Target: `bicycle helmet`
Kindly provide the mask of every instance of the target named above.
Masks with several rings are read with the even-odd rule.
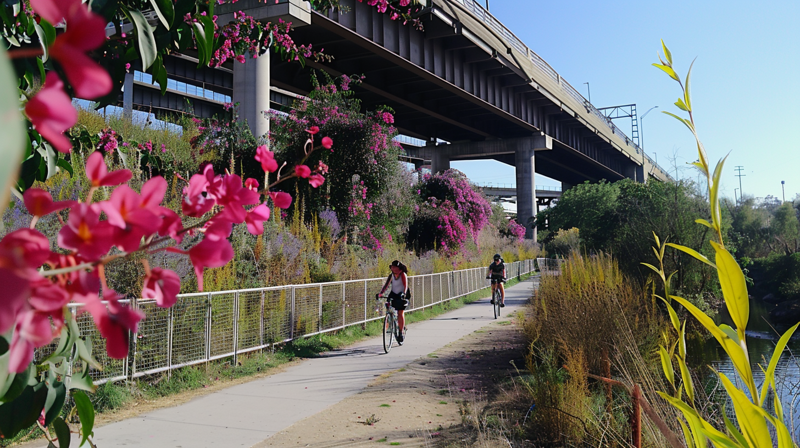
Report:
[[[501,255],[499,254],[495,254],[493,258],[496,261],[498,261],[502,259]]]

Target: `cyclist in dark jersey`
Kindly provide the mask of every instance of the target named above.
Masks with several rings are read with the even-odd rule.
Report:
[[[505,295],[503,283],[505,281],[506,277],[505,265],[500,254],[495,254],[493,258],[494,259],[493,263],[488,266],[487,277],[491,279],[492,291],[492,297],[494,297],[494,292],[496,288],[499,288],[501,293],[501,300],[500,307],[505,307],[504,303]],[[494,304],[494,298],[490,303]]]

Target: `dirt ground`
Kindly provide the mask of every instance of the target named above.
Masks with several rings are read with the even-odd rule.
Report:
[[[523,338],[520,327],[513,316],[493,323],[401,369],[383,375],[375,380],[362,392],[350,397],[320,413],[301,421],[255,446],[258,447],[354,447],[367,446],[446,447],[478,446],[485,447],[506,447],[510,446],[503,436],[504,427],[513,426],[514,422],[492,425],[492,421],[499,423],[495,414],[502,415],[502,411],[494,401],[508,388],[512,378],[517,375],[516,367],[524,368],[522,356]]]

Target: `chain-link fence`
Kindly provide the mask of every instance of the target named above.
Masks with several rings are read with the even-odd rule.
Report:
[[[96,384],[134,378],[228,357],[236,358],[239,354],[270,347],[274,344],[366,323],[381,318],[382,309],[374,299],[387,279],[372,279],[203,293],[181,294],[174,306],[168,309],[158,308],[153,300],[133,300],[130,305],[145,312],[146,318],[138,325],[138,332],[130,335],[130,354],[127,359],[119,360],[107,358],[103,339],[99,335],[88,313],[79,312],[80,305],[71,305],[73,313],[78,313],[78,323],[82,334],[92,339],[94,356],[104,369],[89,371]],[[489,281],[485,279],[486,267],[410,277],[411,300],[407,310],[411,312],[466,295],[489,286]],[[511,278],[532,272],[535,266],[534,259],[506,264],[507,277]],[[54,348],[47,346],[37,351],[37,359],[41,359]]]

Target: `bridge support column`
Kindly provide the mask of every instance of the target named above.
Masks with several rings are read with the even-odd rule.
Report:
[[[571,184],[566,182],[561,181],[561,190],[562,194],[574,186],[574,185]]]
[[[127,120],[132,120],[133,102],[134,76],[132,72],[130,72],[125,74],[123,88],[123,118]]]
[[[535,187],[535,156],[533,147],[517,147],[515,154],[517,194],[517,221],[526,227],[526,238],[532,239],[536,243],[537,239],[536,227],[531,225],[531,220],[535,215],[537,208],[537,203]]]
[[[266,54],[254,59],[248,53],[245,64],[234,62],[233,99],[234,103],[239,103],[239,117],[248,123],[250,129],[257,140],[269,133],[269,121],[263,112],[269,110],[270,106],[270,56]]]
[[[444,148],[434,149],[431,160],[431,170],[433,174],[445,171],[450,169],[450,158],[448,152]]]

